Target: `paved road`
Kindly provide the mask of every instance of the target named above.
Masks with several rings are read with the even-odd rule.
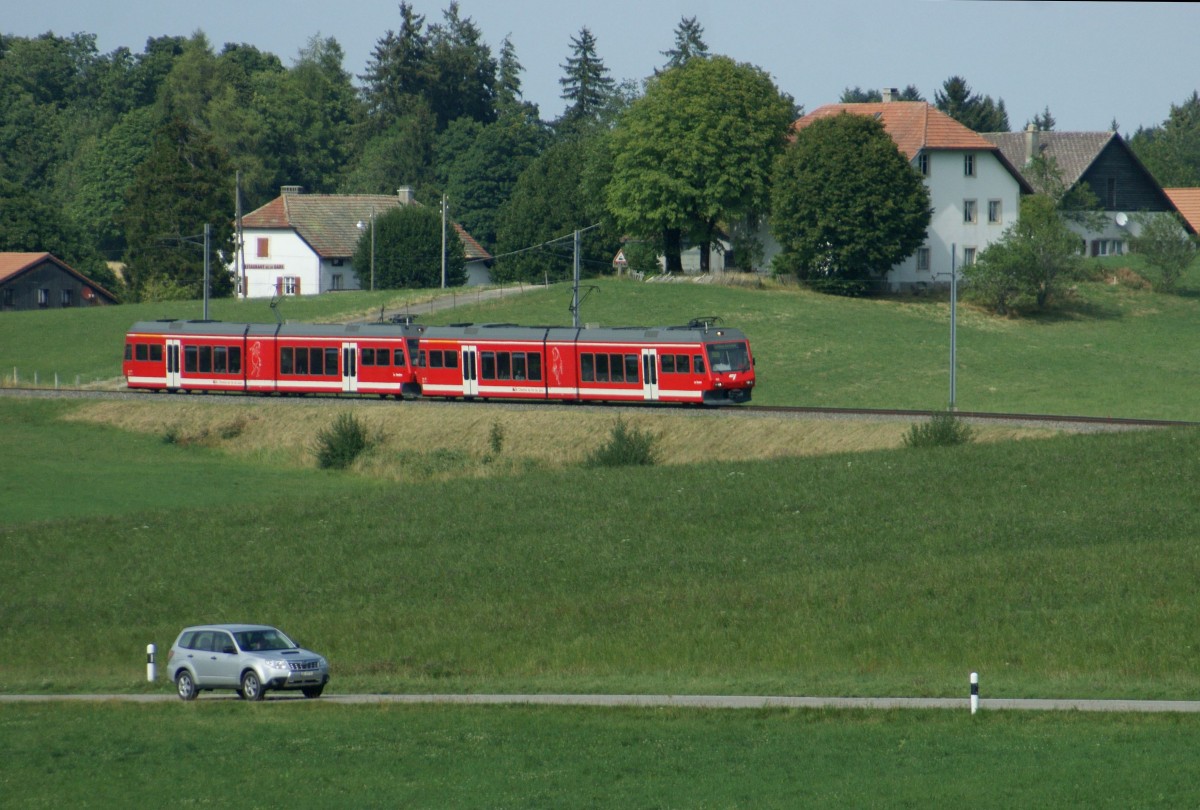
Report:
[[[443,694],[332,694],[319,698],[321,702],[345,704],[383,704],[551,705],[562,706],[634,707],[680,707],[714,709],[809,708],[860,709],[955,709],[965,711],[969,709],[969,698],[828,697],[751,696],[629,695],[553,694],[531,695]],[[979,700],[979,711],[994,710],[1115,712],[1170,713],[1200,713],[1200,701],[1151,700],[1023,699],[992,699]],[[85,702],[108,701],[146,703],[179,700],[172,692],[151,694],[106,694],[0,695],[0,703],[33,702]],[[231,691],[204,695],[201,700],[237,700]],[[298,696],[277,693],[268,695],[268,700],[279,702],[305,699]]]

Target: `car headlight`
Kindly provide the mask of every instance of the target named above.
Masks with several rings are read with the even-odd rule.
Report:
[[[290,671],[290,666],[288,662],[284,660],[275,660],[267,662],[267,666],[272,669]]]

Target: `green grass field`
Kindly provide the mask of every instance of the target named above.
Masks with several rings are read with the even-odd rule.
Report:
[[[337,808],[519,808],[1076,807],[1188,807],[1195,804],[1200,725],[1182,718],[994,713],[975,716],[937,712],[597,710],[512,707],[336,706],[290,702],[251,706],[234,701],[181,705],[3,706],[0,710],[0,783],[6,807],[126,807],[146,805]]]
[[[1200,430],[1044,437],[928,450],[882,449],[811,456],[682,463],[640,470],[508,467],[509,474],[396,482],[366,464],[347,474],[317,471],[298,447],[309,441],[300,429],[271,436],[292,453],[246,453],[73,419],[86,404],[0,399],[0,692],[168,692],[169,684],[144,684],[144,645],[167,647],[185,623],[248,620],[277,623],[331,658],[335,692],[592,692],[964,696],[967,672],[980,671],[986,697],[1195,698],[1200,692],[1198,574]],[[345,707],[298,702],[207,701],[190,705],[0,705],[0,790],[5,806],[118,805],[189,798],[193,803],[298,804],[305,806],[720,807],[863,806],[1176,806],[1193,804],[1198,717],[1011,713],[620,710],[484,707]],[[620,312],[640,322],[671,322],[720,310],[758,346],[763,402],[938,407],[935,335],[945,329],[945,305],[927,301],[844,301],[795,292],[607,282],[588,302],[601,322]],[[1194,418],[1194,300],[1094,285],[1075,314],[1036,322],[980,321],[966,332],[1003,371],[1013,409],[1103,413],[1104,398],[1133,403],[1116,414]],[[50,353],[82,374],[116,368],[100,334],[118,344],[130,312],[117,309],[1,319],[0,360]],[[564,321],[563,287],[471,310],[471,320]],[[496,412],[481,405],[475,430],[484,438]],[[966,399],[967,363],[960,372],[960,408],[991,408]],[[916,354],[925,360],[885,373],[890,362]],[[67,329],[66,314],[92,321]],[[517,432],[504,453],[521,454]]]
[[[582,305],[582,321],[610,325],[679,323],[693,316],[715,314],[748,333],[756,354],[759,385],[754,395],[758,403],[814,406],[936,409],[949,400],[949,302],[930,298],[842,299],[791,288],[754,289],[688,284],[643,283],[604,279]],[[1193,339],[1200,312],[1195,270],[1185,281],[1180,295],[1169,296],[1104,282],[1078,283],[1064,307],[1040,318],[1004,319],[961,305],[957,326],[957,406],[963,410],[1200,420],[1200,406],[1194,394],[1194,370],[1200,366],[1200,341]],[[0,320],[0,372],[8,385],[17,380],[42,384],[119,380],[123,332],[136,320],[164,317],[201,317],[199,302],[140,304],[89,310],[7,313]],[[422,318],[429,323],[476,321],[569,324],[570,286],[558,285],[479,305],[467,291],[451,294],[457,307]],[[431,294],[377,292],[285,299],[280,316],[293,320],[339,320],[370,317],[384,305],[390,310],[419,307]],[[211,317],[223,320],[274,321],[265,301],[216,300],[211,304]]]

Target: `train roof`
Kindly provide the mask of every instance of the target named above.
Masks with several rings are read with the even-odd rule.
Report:
[[[181,334],[212,336],[268,336],[375,337],[401,338],[416,335],[418,327],[408,324],[384,322],[337,324],[287,323],[282,324],[189,320],[165,320],[136,322],[128,332],[142,334]]]
[[[746,339],[740,329],[696,322],[684,326],[632,327],[611,327],[523,326],[505,323],[480,324],[468,323],[439,326],[384,322],[337,324],[287,323],[281,324],[165,319],[137,322],[130,327],[129,333],[162,335],[181,334],[208,336],[301,336],[358,338],[365,337],[445,339],[473,338],[519,342],[551,340],[611,343],[694,343]]]
[[[522,326],[514,324],[456,324],[448,326],[431,326],[419,327],[422,337],[429,339],[460,339],[468,337],[519,342],[548,340],[625,343],[631,342],[664,343],[693,343],[717,340],[745,340],[745,335],[736,328],[707,326],[613,327]]]

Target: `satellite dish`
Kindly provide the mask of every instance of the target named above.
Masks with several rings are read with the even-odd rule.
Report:
[[[1122,212],[1118,212],[1115,216],[1115,223],[1121,227],[1125,227],[1128,223],[1128,217],[1126,213]]]

